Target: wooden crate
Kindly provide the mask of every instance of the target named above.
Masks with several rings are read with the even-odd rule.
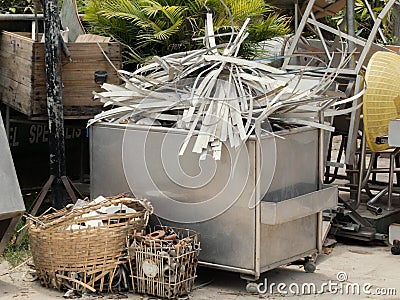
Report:
[[[45,51],[44,43],[32,40],[29,33],[15,33],[3,31],[0,40],[0,90],[3,102],[30,117],[43,116],[47,114],[46,96]],[[118,84],[119,79],[115,70],[103,55],[97,43],[93,42],[85,42],[83,43],[66,43],[71,54],[72,62],[68,63],[63,54],[63,62],[62,71],[64,115],[69,116],[84,117],[88,118],[101,111],[102,103],[98,100],[93,100],[93,91],[101,91],[100,84],[94,82],[94,71],[107,71],[108,76],[107,83]],[[99,44],[116,68],[120,69],[122,65],[121,47],[118,43],[111,42]]]

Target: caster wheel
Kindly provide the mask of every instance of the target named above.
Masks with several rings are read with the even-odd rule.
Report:
[[[315,263],[311,261],[307,261],[304,265],[304,268],[305,272],[310,273],[314,273],[316,269],[316,265]]]
[[[395,246],[391,248],[391,253],[394,255],[400,255],[400,248],[396,246],[395,248]]]
[[[255,282],[251,282],[247,284],[246,287],[246,291],[249,293],[258,293],[258,284]]]

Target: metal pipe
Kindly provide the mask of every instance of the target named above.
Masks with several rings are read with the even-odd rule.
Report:
[[[35,14],[0,14],[0,21],[35,21]],[[44,20],[44,14],[37,14],[37,20]],[[82,19],[83,19],[85,15],[83,14],[78,14],[79,18]]]
[[[369,177],[372,171],[373,165],[373,163],[376,157],[376,153],[374,151],[371,155],[369,164],[367,170],[366,174],[362,183],[362,187],[366,186],[366,185],[368,182]]]
[[[347,34],[354,37],[355,35],[355,26],[354,22],[355,18],[355,1],[353,0],[346,0],[346,10],[347,30]],[[350,41],[349,42],[349,52],[353,51],[354,49],[354,43]],[[352,63],[354,64],[354,60]],[[350,66],[353,67],[354,65]]]
[[[287,53],[288,56],[286,57],[282,66],[282,69],[286,69],[290,61],[292,55],[297,46],[297,44],[301,36],[303,30],[307,22],[308,17],[310,13],[315,2],[315,0],[309,0],[305,10],[304,11],[303,16],[298,27],[298,29],[295,34],[293,38],[292,43]]]
[[[256,220],[255,229],[255,277],[258,279],[261,273],[261,212],[261,195],[260,186],[262,161],[261,152],[261,123],[257,121],[255,129],[256,140],[255,143],[255,181],[256,179],[255,186],[255,201],[257,201],[255,204],[255,218]]]
[[[298,25],[299,21],[298,23],[299,7],[298,0],[295,0],[294,6],[294,10],[295,24],[295,31],[296,33],[298,29]]]
[[[392,200],[393,183],[394,169],[394,161],[395,157],[399,154],[400,150],[400,148],[396,148],[390,155],[390,163],[389,168],[390,166],[389,175],[388,193],[388,197],[386,210],[391,210]]]
[[[331,55],[327,46],[325,40],[321,31],[319,27],[317,26],[316,25],[316,30],[320,39],[325,52],[330,62],[332,59],[332,55]],[[315,21],[316,21],[316,19],[313,12],[311,10],[310,14],[311,18]]]
[[[358,208],[361,202],[361,193],[363,185],[363,178],[365,166],[366,146],[366,138],[365,133],[364,131],[362,135],[361,146],[361,152],[359,172],[358,176],[358,180],[357,195],[356,202],[353,208],[356,209]]]
[[[7,140],[9,144],[10,142],[10,108],[7,104],[6,106],[6,112],[5,125]]]
[[[38,9],[36,1],[34,1],[34,18],[35,20],[33,21],[35,25],[34,28],[35,26],[34,38],[35,42],[38,42],[39,40],[39,28],[38,15],[37,13]],[[33,29],[33,26],[32,27]]]
[[[388,190],[388,187],[386,187],[386,188],[382,190],[370,200],[367,203],[367,209],[379,215],[380,213],[381,215],[383,211],[382,208],[379,207],[374,205],[374,203],[380,199],[383,195],[385,195]]]
[[[320,128],[319,130],[318,128],[318,190],[319,190],[323,189],[324,167],[324,130]],[[322,212],[318,212],[317,217],[317,250],[319,254],[322,250]],[[322,109],[318,111],[319,123],[323,124],[324,122],[324,118],[323,111]]]
[[[202,266],[219,269],[234,272],[241,273],[241,275],[245,275],[243,274],[250,275],[254,275],[254,271],[252,270],[235,267],[219,264],[206,262],[204,261],[199,261],[198,264]]]

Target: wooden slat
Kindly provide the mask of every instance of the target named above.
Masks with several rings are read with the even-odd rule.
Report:
[[[32,81],[32,63],[28,60],[11,54],[0,50],[0,73],[4,76],[14,80],[26,86],[30,86]]]
[[[32,53],[33,45],[33,40],[17,34],[5,31],[2,31],[0,42],[1,42],[1,50],[6,52],[11,53],[17,56],[29,59],[32,57],[33,51]]]
[[[67,43],[67,46],[70,52],[72,60],[85,60],[90,61],[103,60],[105,59],[97,43]],[[100,43],[101,48],[102,48],[108,57],[112,60],[120,60],[121,54],[120,45],[116,43]],[[33,47],[33,53],[34,61],[44,61],[45,56],[44,43],[35,43]]]
[[[0,88],[2,92],[2,102],[9,105],[19,111],[29,116],[32,114],[30,102],[31,96],[31,91],[30,87],[26,86],[0,74]]]
[[[19,33],[3,32],[0,41],[0,91],[3,95],[3,102],[31,117],[46,113],[46,103],[45,56],[44,43],[34,42],[30,37],[30,33]],[[63,98],[66,115],[87,113],[92,116],[101,110],[102,104],[99,100],[93,101],[93,91],[101,92],[101,86],[94,82],[94,72],[100,70],[108,71],[108,83],[119,84],[120,80],[116,72],[103,55],[97,43],[92,42],[88,43],[67,43],[73,62],[68,64],[64,57],[63,74]],[[122,68],[120,44],[107,42],[99,44],[117,69]]]
[[[75,42],[75,43],[92,42],[106,43],[110,42],[110,37],[108,37],[92,34],[82,34],[78,36]]]

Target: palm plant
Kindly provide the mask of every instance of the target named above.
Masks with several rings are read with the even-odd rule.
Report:
[[[247,17],[251,17],[248,42],[244,45],[241,55],[247,57],[254,55],[253,44],[266,39],[290,33],[289,18],[280,16],[262,0],[228,0],[224,3],[218,0],[88,0],[85,20],[89,26],[89,30],[95,33],[112,36],[117,40],[129,46],[131,50],[131,59],[136,62],[141,62],[154,55],[165,55],[170,53],[195,49],[202,47],[201,42],[192,39],[204,35],[204,24],[205,13],[212,12],[214,20],[214,32],[219,33],[230,32],[233,24],[235,29],[240,28]]]
[[[365,0],[355,0],[354,12],[355,14],[355,23],[356,35],[367,39],[374,24],[374,21],[367,8],[365,4]],[[392,24],[396,13],[393,7],[392,9],[385,17],[382,21],[382,28],[386,39],[389,44],[392,44],[396,41],[392,34]],[[346,8],[344,8],[335,16],[327,17],[327,22],[334,26],[338,26],[343,25],[346,17]],[[375,16],[376,17],[381,11],[386,2],[385,0],[379,0],[375,1],[371,1],[370,5]],[[378,39],[380,43],[383,41]]]

